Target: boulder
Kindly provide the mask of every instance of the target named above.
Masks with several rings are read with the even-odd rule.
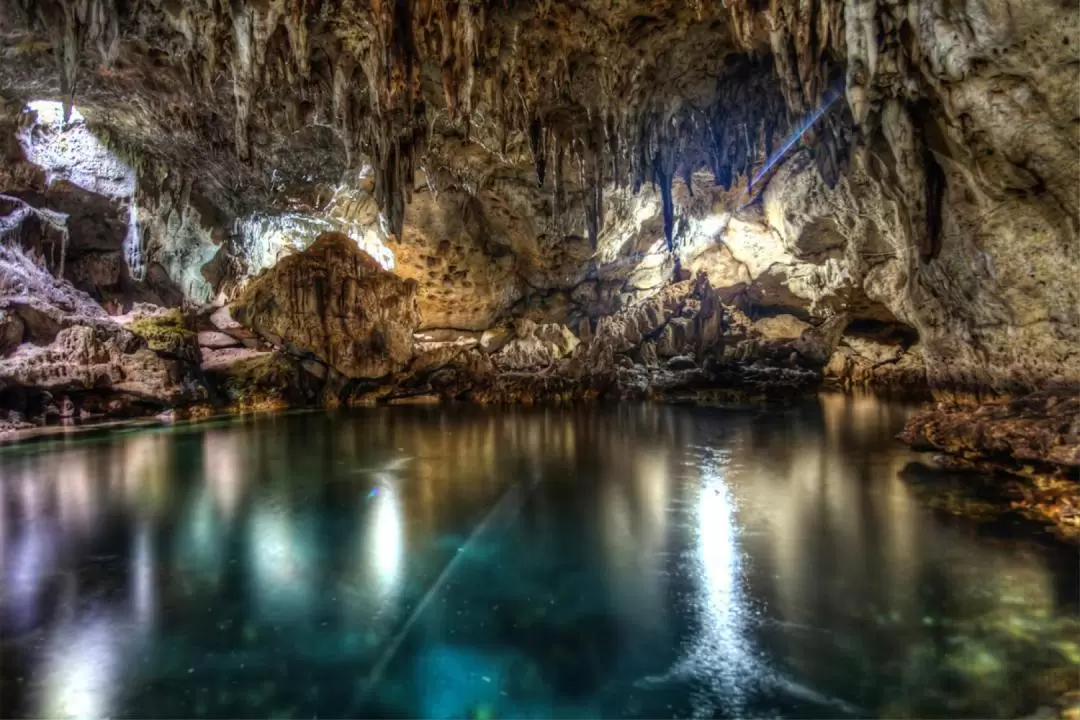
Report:
[[[10,356],[0,361],[0,387],[29,388],[36,390],[105,393],[128,395],[143,401],[163,405],[176,405],[205,399],[205,390],[197,377],[181,359],[165,357],[149,348],[143,339],[118,325],[101,324],[95,326],[79,325],[61,329],[53,343],[45,347],[24,343]]]
[[[147,346],[155,352],[196,364],[200,362],[200,350],[197,335],[191,328],[192,324],[183,314],[181,310],[174,308],[170,309],[147,305],[139,304],[128,314],[116,317],[115,321],[146,341]]]
[[[348,236],[338,233],[324,233],[306,250],[287,257],[252,281],[231,308],[236,319],[269,341],[296,353],[313,355],[346,378],[379,378],[402,369],[412,357],[415,332],[421,321],[416,302],[416,283],[386,271]]]
[[[846,314],[841,314],[827,320],[819,326],[810,328],[803,332],[794,342],[794,348],[798,354],[812,365],[823,367],[828,363],[844,332],[849,323],[850,319]]]

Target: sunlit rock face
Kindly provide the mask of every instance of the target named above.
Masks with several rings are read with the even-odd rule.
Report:
[[[46,258],[49,268],[107,305],[130,290],[133,277],[143,271],[137,228],[137,213],[134,203],[136,172],[109,150],[87,126],[85,118],[74,108],[65,123],[62,104],[50,101],[34,101],[27,104],[11,143],[10,172],[27,180],[8,187],[18,199],[32,207],[55,213],[55,224],[63,226],[65,245],[63,252]]]

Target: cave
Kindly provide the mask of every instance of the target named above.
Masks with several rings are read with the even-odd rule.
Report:
[[[347,0],[8,0],[0,9],[0,709],[10,717],[1080,717],[1080,74],[1077,0]]]

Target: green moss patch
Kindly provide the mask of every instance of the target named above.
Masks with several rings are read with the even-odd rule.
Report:
[[[185,327],[183,315],[179,309],[172,309],[167,312],[138,319],[130,323],[127,327],[130,331],[146,340],[149,348],[155,351],[181,355],[187,354],[186,349],[190,348],[197,342],[195,333]]]

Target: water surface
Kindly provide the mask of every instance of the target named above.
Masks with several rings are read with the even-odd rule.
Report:
[[[251,717],[716,717],[1008,716],[1037,711],[1077,685],[1077,555],[1019,527],[981,526],[927,509],[901,474],[915,457],[893,439],[906,410],[868,398],[825,396],[791,408],[721,410],[638,405],[568,409],[383,408],[349,414],[304,414],[54,440],[0,449],[0,708],[4,716]]]

